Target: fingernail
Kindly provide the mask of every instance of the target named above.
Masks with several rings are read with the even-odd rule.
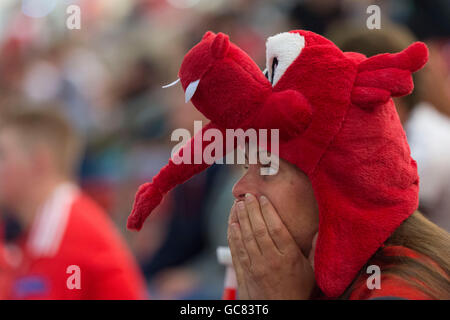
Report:
[[[250,193],[246,193],[245,195],[245,199],[247,202],[251,202],[253,199],[252,195]]]
[[[260,198],[260,203],[263,204],[267,204],[268,202],[268,200],[263,194]]]
[[[244,202],[242,201],[238,201],[240,202],[237,202],[238,209],[240,210],[244,210],[245,208]]]

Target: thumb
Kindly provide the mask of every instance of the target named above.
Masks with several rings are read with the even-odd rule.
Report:
[[[318,234],[318,232],[317,231],[313,238],[312,243],[312,244],[308,259],[310,263],[313,270],[314,270],[314,258],[316,246]]]

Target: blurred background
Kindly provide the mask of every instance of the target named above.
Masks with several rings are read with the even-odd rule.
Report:
[[[369,56],[379,53],[400,51],[417,39],[426,42],[430,50],[430,60],[425,69],[415,75],[416,90],[413,95],[395,101],[415,159],[418,163],[420,179],[420,208],[433,222],[450,231],[450,81],[450,2],[446,0],[419,1],[407,0],[384,1],[338,0],[291,1],[271,0],[76,0],[42,1],[43,5],[40,12],[23,10],[23,2],[18,0],[0,0],[0,116],[18,108],[58,108],[83,139],[83,154],[77,176],[80,187],[103,207],[125,237],[145,276],[151,299],[221,299],[225,268],[217,263],[215,251],[217,246],[226,244],[227,217],[232,204],[231,188],[240,175],[240,169],[229,166],[214,166],[173,191],[147,222],[140,233],[126,231],[126,221],[138,186],[152,178],[167,161],[175,142],[170,142],[170,133],[178,127],[193,131],[193,120],[205,120],[190,103],[184,104],[184,93],[180,86],[164,89],[160,87],[175,80],[184,55],[209,30],[228,34],[231,40],[247,52],[263,70],[265,62],[265,39],[274,34],[295,29],[307,29],[331,38],[342,50],[361,52]],[[71,3],[81,7],[81,30],[68,30],[66,9]],[[370,4],[377,4],[381,10],[381,29],[368,30],[366,22],[370,14],[365,11]],[[14,223],[4,222],[5,234],[13,234]]]

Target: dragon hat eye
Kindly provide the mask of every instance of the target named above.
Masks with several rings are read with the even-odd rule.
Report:
[[[305,41],[304,37],[297,33],[284,32],[286,33],[281,33],[268,38],[266,42],[266,64],[268,75],[267,77],[274,87],[279,80],[287,69],[294,61],[298,57],[305,45]]]

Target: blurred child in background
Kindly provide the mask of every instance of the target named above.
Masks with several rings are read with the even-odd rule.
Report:
[[[78,188],[72,179],[77,163],[80,144],[69,125],[56,114],[46,111],[26,111],[3,118],[0,125],[0,206],[19,224],[19,231],[7,241],[0,239],[0,298],[8,299],[145,299],[145,288],[143,279],[133,257],[105,212]]]

